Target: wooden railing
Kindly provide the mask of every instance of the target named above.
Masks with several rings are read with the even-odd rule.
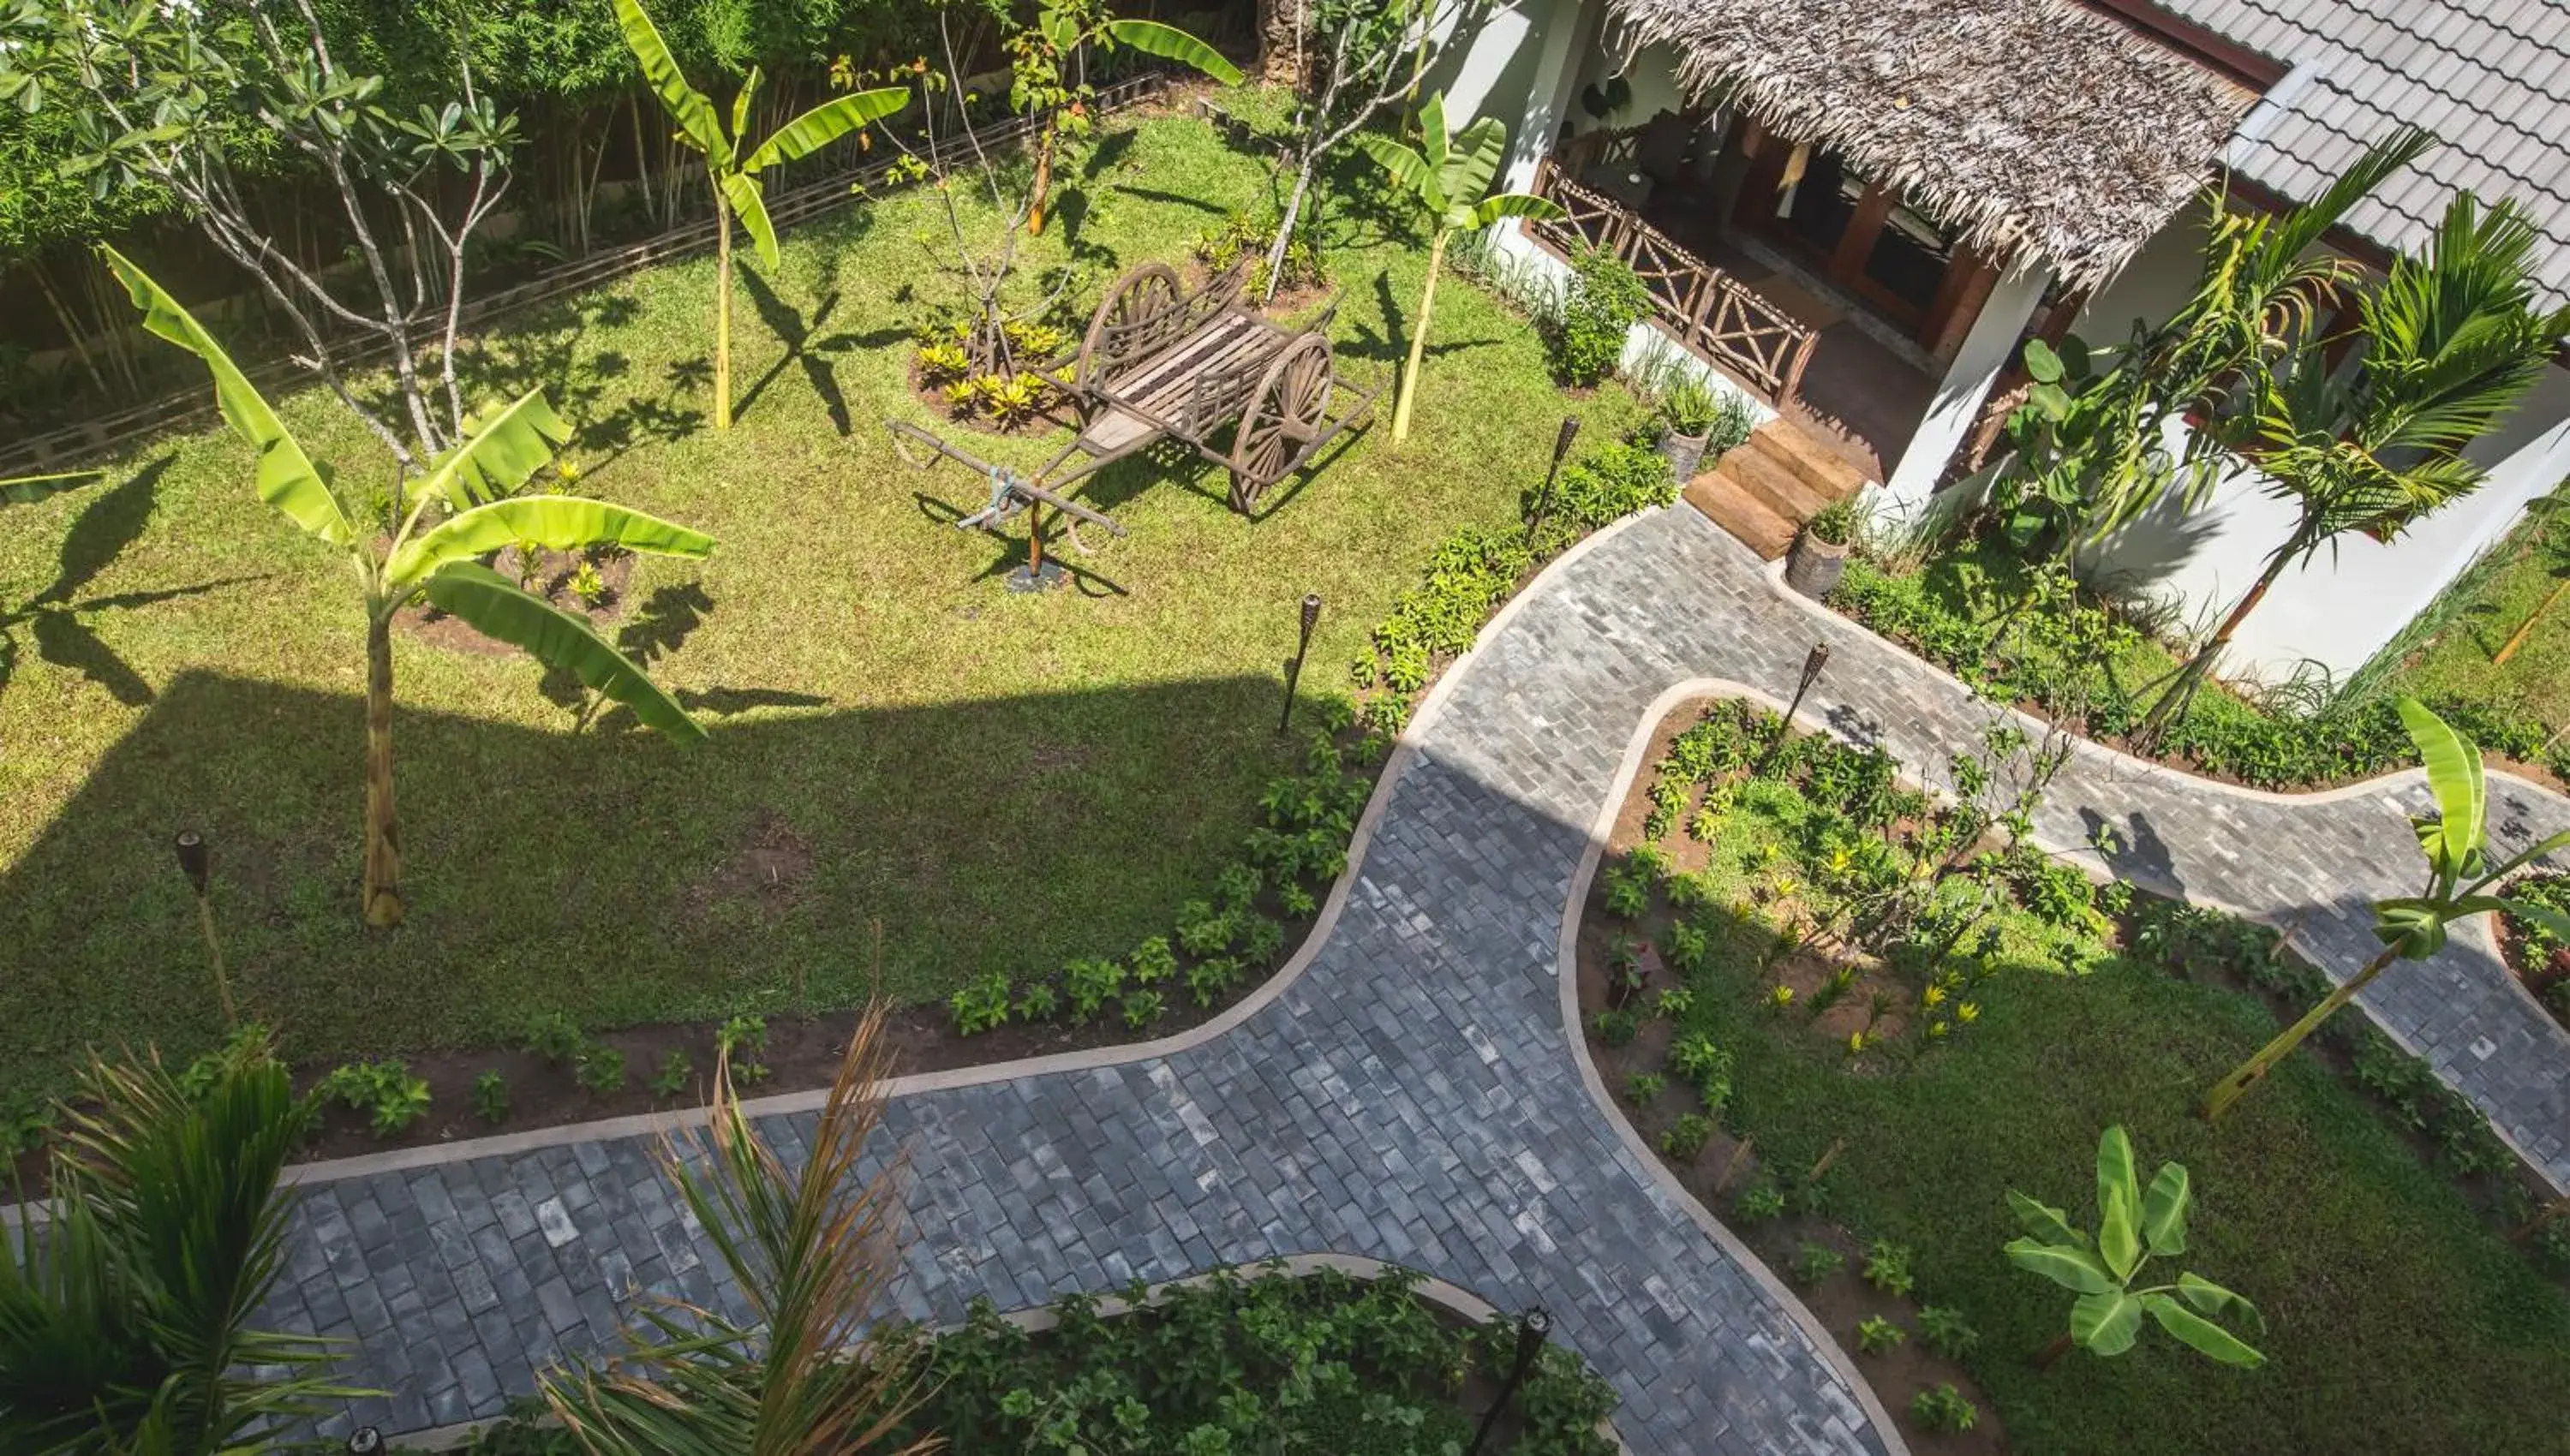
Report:
[[[1563,207],[1566,217],[1532,223],[1534,238],[1567,257],[1586,247],[1608,252],[1630,264],[1649,292],[1655,317],[1677,340],[1762,391],[1780,406],[1794,399],[1818,339],[1817,331],[1762,297],[1727,272],[1686,249],[1619,202],[1573,180],[1550,158],[1539,165],[1534,190]]]

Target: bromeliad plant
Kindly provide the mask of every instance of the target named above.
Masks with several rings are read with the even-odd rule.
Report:
[[[2376,902],[2374,933],[2383,947],[2368,963],[2211,1089],[2204,1108],[2207,1119],[2218,1120],[2293,1049],[2396,960],[2425,960],[2444,945],[2450,923],[2496,910],[2540,927],[2557,938],[2570,941],[2570,916],[2536,900],[2499,895],[2498,888],[2524,866],[2570,843],[2570,830],[2554,834],[2493,868],[2487,864],[2486,795],[2482,758],[2477,747],[2416,700],[2403,697],[2395,708],[2421,760],[2438,813],[2410,821],[2429,871],[2423,894]]]
[[[1385,134],[1363,133],[1356,140],[1434,229],[1419,314],[1412,329],[1409,352],[1393,422],[1393,439],[1397,444],[1408,438],[1443,257],[1451,239],[1458,230],[1480,231],[1507,218],[1548,219],[1565,215],[1560,207],[1547,199],[1515,191],[1486,194],[1506,152],[1506,129],[1497,118],[1481,118],[1459,134],[1449,135],[1442,93],[1431,97],[1419,112],[1421,145],[1417,150]]]
[[[2263,1320],[2249,1299],[2186,1271],[2172,1282],[2136,1288],[2136,1281],[2151,1259],[2184,1255],[2192,1186],[2186,1168],[2173,1162],[2161,1164],[2146,1190],[2138,1186],[2131,1143],[2122,1126],[2112,1126],[2101,1135],[2097,1155],[2099,1226],[2095,1237],[2069,1226],[2063,1212],[2010,1190],[2008,1203],[2027,1235],[2004,1246],[2010,1262],[2076,1292],[2067,1333],[2041,1357],[2046,1364],[2073,1343],[2106,1357],[2121,1354],[2134,1344],[2145,1313],[2178,1340],[2222,1363],[2254,1368],[2266,1357],[2210,1317],[2236,1317],[2263,1332]]]
[[[410,487],[408,510],[382,540],[345,507],[326,470],[310,458],[262,396],[201,324],[132,261],[102,245],[107,263],[130,293],[148,331],[198,356],[210,368],[220,413],[257,453],[255,484],[260,497],[308,535],[346,553],[363,598],[367,622],[366,789],[362,907],[367,924],[389,928],[404,917],[392,760],[392,626],[397,612],[420,597],[493,638],[519,647],[634,711],[640,722],[686,743],[704,735],[678,704],[581,619],[556,608],[484,564],[481,557],[524,542],[563,552],[610,545],[641,552],[701,558],[714,547],[711,538],[640,513],[583,498],[505,494],[547,464],[570,431],[537,390],[467,423],[463,438]]]
[[[717,197],[717,270],[713,424],[720,431],[731,424],[729,325],[732,265],[731,223],[735,214],[750,234],[763,264],[772,271],[779,265],[774,228],[764,205],[760,174],[769,168],[795,160],[908,106],[911,94],[907,87],[884,87],[840,95],[797,116],[753,148],[745,148],[744,132],[762,73],[754,66],[733,101],[728,130],[720,123],[713,102],[690,85],[640,0],[614,0],[620,27],[649,86],[678,127],[678,141],[701,156]]]

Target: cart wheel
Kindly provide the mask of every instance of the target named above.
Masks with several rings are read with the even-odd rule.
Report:
[[[1126,273],[1111,285],[1093,314],[1077,359],[1074,378],[1083,386],[1108,383],[1124,369],[1162,345],[1180,306],[1180,285],[1176,273],[1164,263],[1146,263]]]
[[[1326,336],[1310,331],[1293,339],[1267,368],[1238,425],[1231,460],[1230,497],[1235,510],[1252,515],[1265,490],[1302,465],[1324,424],[1333,391],[1332,352]]]

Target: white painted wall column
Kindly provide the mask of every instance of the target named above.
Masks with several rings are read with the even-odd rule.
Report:
[[[1531,190],[1538,163],[1548,153],[1573,100],[1577,76],[1600,17],[1584,0],[1550,0],[1539,53],[1522,115],[1510,128],[1510,151],[1503,176],[1505,191]],[[1529,22],[1521,9],[1507,17],[1522,26]],[[1497,29],[1502,17],[1494,17],[1485,31]]]
[[[1883,488],[1880,506],[1897,520],[1916,519],[1932,495],[1945,466],[1974,423],[1995,382],[2010,361],[2015,343],[2033,314],[2052,276],[2047,267],[2028,259],[1996,281],[1937,388],[1928,412]]]

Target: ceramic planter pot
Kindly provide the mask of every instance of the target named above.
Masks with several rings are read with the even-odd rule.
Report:
[[[1658,448],[1671,467],[1677,483],[1682,489],[1694,479],[1709,443],[1709,433],[1684,436],[1671,431],[1662,435]]]
[[[1827,597],[1843,577],[1849,546],[1844,544],[1833,545],[1817,541],[1807,530],[1798,535],[1788,555],[1785,577],[1788,584],[1796,590],[1817,599]]]

